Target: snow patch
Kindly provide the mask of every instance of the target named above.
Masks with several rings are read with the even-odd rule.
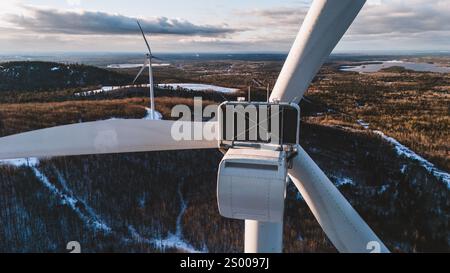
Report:
[[[61,204],[69,206],[87,226],[91,228],[96,231],[101,231],[109,234],[112,230],[108,225],[101,220],[99,218],[97,215],[88,215],[83,212],[80,208],[81,203],[85,206],[87,205],[83,202],[82,202],[75,197],[65,193],[61,191],[57,188],[49,181],[48,177],[43,174],[36,166],[31,166],[32,169],[35,175],[42,183],[48,190],[60,199]],[[86,210],[91,213],[88,214],[92,214],[93,210],[90,208]]]
[[[358,64],[343,66],[339,67],[340,71],[346,71],[364,73],[371,73],[380,71],[382,69],[398,66],[402,67],[406,69],[411,70],[423,72],[448,73],[450,72],[450,67],[444,67],[429,63],[423,63],[409,62],[397,60],[393,60],[389,61],[375,62],[371,62],[364,64]]]
[[[357,123],[361,126],[366,129],[370,129],[369,128],[370,123],[368,123],[363,120],[359,119],[358,121],[357,119]]]
[[[184,241],[178,236],[177,235],[169,234],[167,237],[161,240],[157,240],[157,239],[153,240],[153,244],[157,247],[162,250],[169,248],[175,248],[181,250],[185,252],[194,253],[200,253],[205,251],[200,251],[196,249],[191,245]]]
[[[404,63],[404,61],[398,60],[389,60],[391,61],[386,61],[386,63],[398,63],[396,64]]]
[[[180,199],[180,211],[177,217],[176,222],[176,229],[175,234],[169,234],[166,238],[158,240],[154,240],[154,244],[159,248],[163,250],[166,248],[176,248],[188,252],[195,253],[202,252],[206,252],[205,250],[201,251],[197,250],[191,245],[185,241],[184,241],[182,233],[182,219],[185,212],[187,208],[187,203],[184,199],[181,189],[184,183],[180,182],[178,186],[177,192]]]
[[[347,184],[354,185],[354,183],[352,179],[348,177],[335,177],[335,184],[337,187],[342,186]]]
[[[9,165],[17,167],[21,167],[23,166],[27,167],[27,166],[31,167],[32,166],[36,166],[39,162],[40,161],[36,158],[19,158],[21,159],[16,159],[0,160],[0,165]]]
[[[141,119],[147,120],[163,120],[163,117],[161,113],[155,110],[154,112],[155,118],[153,119],[151,117],[151,109],[147,107],[145,108],[146,112],[145,116]],[[114,117],[107,119],[108,120],[121,120],[124,118],[119,118]]]
[[[387,136],[381,131],[374,131],[374,132],[393,145],[397,154],[400,156],[404,156],[410,159],[418,161],[425,169],[431,173],[436,177],[446,183],[448,188],[450,189],[450,174],[441,170],[437,169],[433,164],[411,150],[407,147],[403,145],[395,139],[391,137]],[[403,166],[402,169],[404,171]]]
[[[185,83],[178,83],[180,84],[174,83],[176,84],[158,84],[157,86],[160,88],[167,89],[171,88],[175,89],[179,88],[196,91],[206,91],[211,90],[216,92],[227,93],[232,93],[240,90],[235,88],[230,88],[212,85],[205,84]],[[147,88],[151,85],[147,84],[138,84],[136,85],[110,86],[104,86],[98,89],[97,89],[75,93],[74,92],[74,96],[92,96],[97,94],[110,92],[114,90],[132,88],[140,87],[143,88]]]
[[[378,194],[382,194],[383,193],[387,190],[389,186],[387,185],[382,185],[378,191]]]
[[[238,91],[239,89],[234,88],[230,88],[213,85],[206,84],[186,83],[172,83],[170,84],[158,84],[158,88],[168,89],[169,87],[175,89],[179,88],[191,90],[196,91],[206,91],[211,90],[216,92],[227,93],[232,93]]]
[[[406,174],[405,173],[407,169],[407,165],[405,164],[402,165],[400,170],[402,174]]]
[[[120,89],[124,89],[138,87],[149,87],[149,84],[136,84],[138,85],[134,85],[114,86],[104,86],[99,89],[92,90],[81,92],[80,92],[73,94],[76,96],[90,96],[95,95],[101,93],[106,93],[115,90]]]
[[[180,211],[177,216],[176,223],[176,227],[175,234],[169,233],[167,237],[163,238],[155,238],[149,239],[144,237],[139,234],[133,226],[129,226],[128,229],[131,234],[133,239],[140,242],[151,244],[162,251],[166,249],[174,248],[180,250],[184,252],[193,253],[204,253],[208,251],[205,245],[201,251],[197,249],[183,239],[182,230],[182,218],[187,208],[187,203],[184,199],[181,189],[183,183],[179,183],[177,192],[180,199]]]
[[[73,195],[62,175],[58,171],[57,176],[59,181],[65,192],[61,191],[53,184],[50,181],[46,175],[38,169],[39,161],[37,158],[23,158],[25,159],[0,160],[0,165],[11,165],[17,167],[30,167],[33,171],[35,175],[44,186],[54,195],[59,199],[62,205],[66,205],[70,207],[78,216],[85,224],[96,231],[102,231],[106,233],[110,233],[112,229],[105,223],[95,214],[93,209],[87,205],[84,201],[80,200]],[[82,208],[86,209],[87,214],[81,209]]]
[[[152,112],[151,108],[146,107],[145,110],[146,108],[146,114],[144,118],[142,119],[147,120],[162,120],[163,117],[161,113],[155,110],[154,113],[154,119],[151,118],[151,110]]]
[[[144,237],[138,233],[134,227],[130,225],[128,229],[131,234],[133,240],[140,243],[144,243],[152,245],[162,251],[166,249],[174,248],[180,250],[184,252],[193,253],[201,253],[207,251],[201,251],[196,249],[191,245],[182,240],[177,236],[170,233],[166,238],[162,239],[158,239],[154,238],[150,239]]]
[[[296,196],[296,200],[299,201],[304,201],[304,200],[300,192],[298,191],[297,190]]]

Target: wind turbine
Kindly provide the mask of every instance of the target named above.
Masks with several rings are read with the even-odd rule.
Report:
[[[152,55],[152,54],[150,46],[147,40],[143,30],[138,20],[137,19],[137,23],[141,32],[146,45],[148,50],[148,52],[146,55],[143,65],[134,80],[133,83],[134,84],[140,76],[146,67],[148,66],[149,72],[149,77],[150,99],[150,117],[152,120],[156,118],[154,113],[155,109],[154,100],[154,90],[153,81],[152,60],[155,59],[159,59]]]
[[[177,140],[170,136],[176,121],[142,120],[107,120],[54,127],[0,138],[0,159],[8,159],[30,157],[42,157],[133,152],[217,148],[217,139]],[[315,75],[364,5],[365,0],[314,0],[284,65],[270,97],[271,102],[293,102],[299,103]],[[298,189],[320,225],[330,240],[339,252],[371,252],[374,248],[379,252],[390,252],[387,248],[306,152],[298,144],[296,156],[291,161],[292,168],[288,170],[288,175]],[[245,252],[282,252],[282,238],[283,222],[266,222],[251,220],[245,220]],[[216,122],[183,122],[185,126],[196,127],[217,126]],[[149,60],[151,65],[151,55],[150,51]]]
[[[264,84],[260,81],[258,79],[254,79],[253,77],[252,82],[254,83],[259,87],[263,87],[264,89],[264,86],[266,89],[267,102],[269,102],[270,96],[270,83],[267,83],[267,86],[265,87]]]

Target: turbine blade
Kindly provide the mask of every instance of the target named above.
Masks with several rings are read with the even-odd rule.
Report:
[[[163,61],[164,60],[160,58],[153,55],[152,56],[151,55],[152,59],[159,60],[159,61]]]
[[[293,168],[289,170],[289,176],[296,186],[322,228],[330,240],[339,252],[363,253],[367,253],[371,251],[373,246],[378,247],[380,252],[385,253],[389,251],[383,243],[359,215],[356,211],[316,164],[302,148],[298,145],[298,154],[293,160]]]
[[[137,75],[133,81],[133,84],[135,84],[135,83],[138,79],[146,67],[147,67],[148,63],[148,59],[146,59],[143,65]]]
[[[43,157],[97,154],[119,153],[153,151],[174,150],[217,148],[217,140],[183,140],[177,141],[172,136],[172,127],[178,122],[178,126],[189,126],[185,128],[192,128],[195,126],[215,126],[215,123],[209,122],[204,123],[200,122],[187,122],[159,120],[123,119],[125,120],[109,120],[74,124],[38,130],[0,138],[0,159],[11,159],[33,157]]]
[[[151,49],[145,35],[143,30],[140,24],[139,20],[137,20],[137,23],[139,27],[145,42],[149,52],[150,56],[152,56]]]
[[[263,87],[263,83],[262,82],[258,80],[253,78],[252,81],[254,83],[259,87]]]
[[[351,24],[363,6],[366,0],[340,0],[336,1],[328,0],[315,0],[307,14],[275,85],[270,99],[271,101],[290,102],[299,102],[322,65],[334,48]]]

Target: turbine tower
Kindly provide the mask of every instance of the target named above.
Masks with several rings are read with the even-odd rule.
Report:
[[[154,92],[153,73],[152,66],[152,60],[155,59],[159,59],[152,55],[152,52],[143,30],[138,20],[137,19],[137,23],[141,32],[146,45],[148,50],[148,52],[145,59],[142,67],[135,78],[133,82],[134,85],[135,83],[140,76],[144,70],[148,65],[149,75],[149,79],[150,99],[150,117],[152,120],[155,119],[155,115]]]

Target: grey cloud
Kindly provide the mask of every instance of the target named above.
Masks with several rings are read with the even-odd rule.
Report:
[[[241,12],[243,11],[237,13],[247,16],[255,16],[259,18],[257,25],[275,24],[284,27],[299,26],[302,21],[307,13],[308,7],[304,6],[300,7],[297,6],[293,7],[282,7],[267,9],[257,9],[249,11]]]
[[[449,26],[450,18],[450,6],[447,0],[380,0],[367,3],[350,28],[342,41],[343,48],[366,48],[371,49],[390,48],[444,49],[450,47],[450,30]],[[307,13],[308,5],[293,7],[282,7],[269,9],[246,11],[246,15],[253,18],[251,22],[257,29],[269,29],[273,32],[283,33],[287,36],[296,34]]]
[[[42,33],[74,34],[81,35],[85,35],[98,34],[102,35],[111,34],[137,34],[136,18],[100,12],[83,11],[85,12],[64,11],[53,9],[45,9],[33,7],[26,7],[30,11],[30,15],[10,15],[6,17],[7,21],[27,30]],[[220,36],[238,31],[237,29],[230,28],[226,26],[200,25],[194,24],[186,20],[172,19],[165,17],[160,17],[153,19],[145,19],[140,20],[142,26],[146,32],[157,34],[188,35],[211,36]]]
[[[366,4],[349,31],[349,35],[379,35],[391,33],[406,34],[412,34],[431,31],[449,31],[448,27],[450,20],[450,5],[444,0],[437,0],[433,1],[423,0],[391,0],[387,1],[381,1],[379,5],[374,5]],[[261,24],[267,23],[274,24],[278,24],[280,28],[293,27],[299,27],[301,23],[306,15],[308,8],[307,6],[299,7],[284,7],[260,10],[249,11],[245,13],[261,18]]]
[[[424,1],[416,1],[417,3],[406,3],[399,1],[392,1],[392,3],[384,3],[380,5],[366,6],[362,12],[358,17],[350,30],[350,34],[384,35],[382,34],[396,33],[400,35],[410,34],[414,34],[432,31],[448,31],[448,22],[450,22],[450,9],[448,7],[440,7],[439,1],[431,1],[434,5],[430,5]]]

